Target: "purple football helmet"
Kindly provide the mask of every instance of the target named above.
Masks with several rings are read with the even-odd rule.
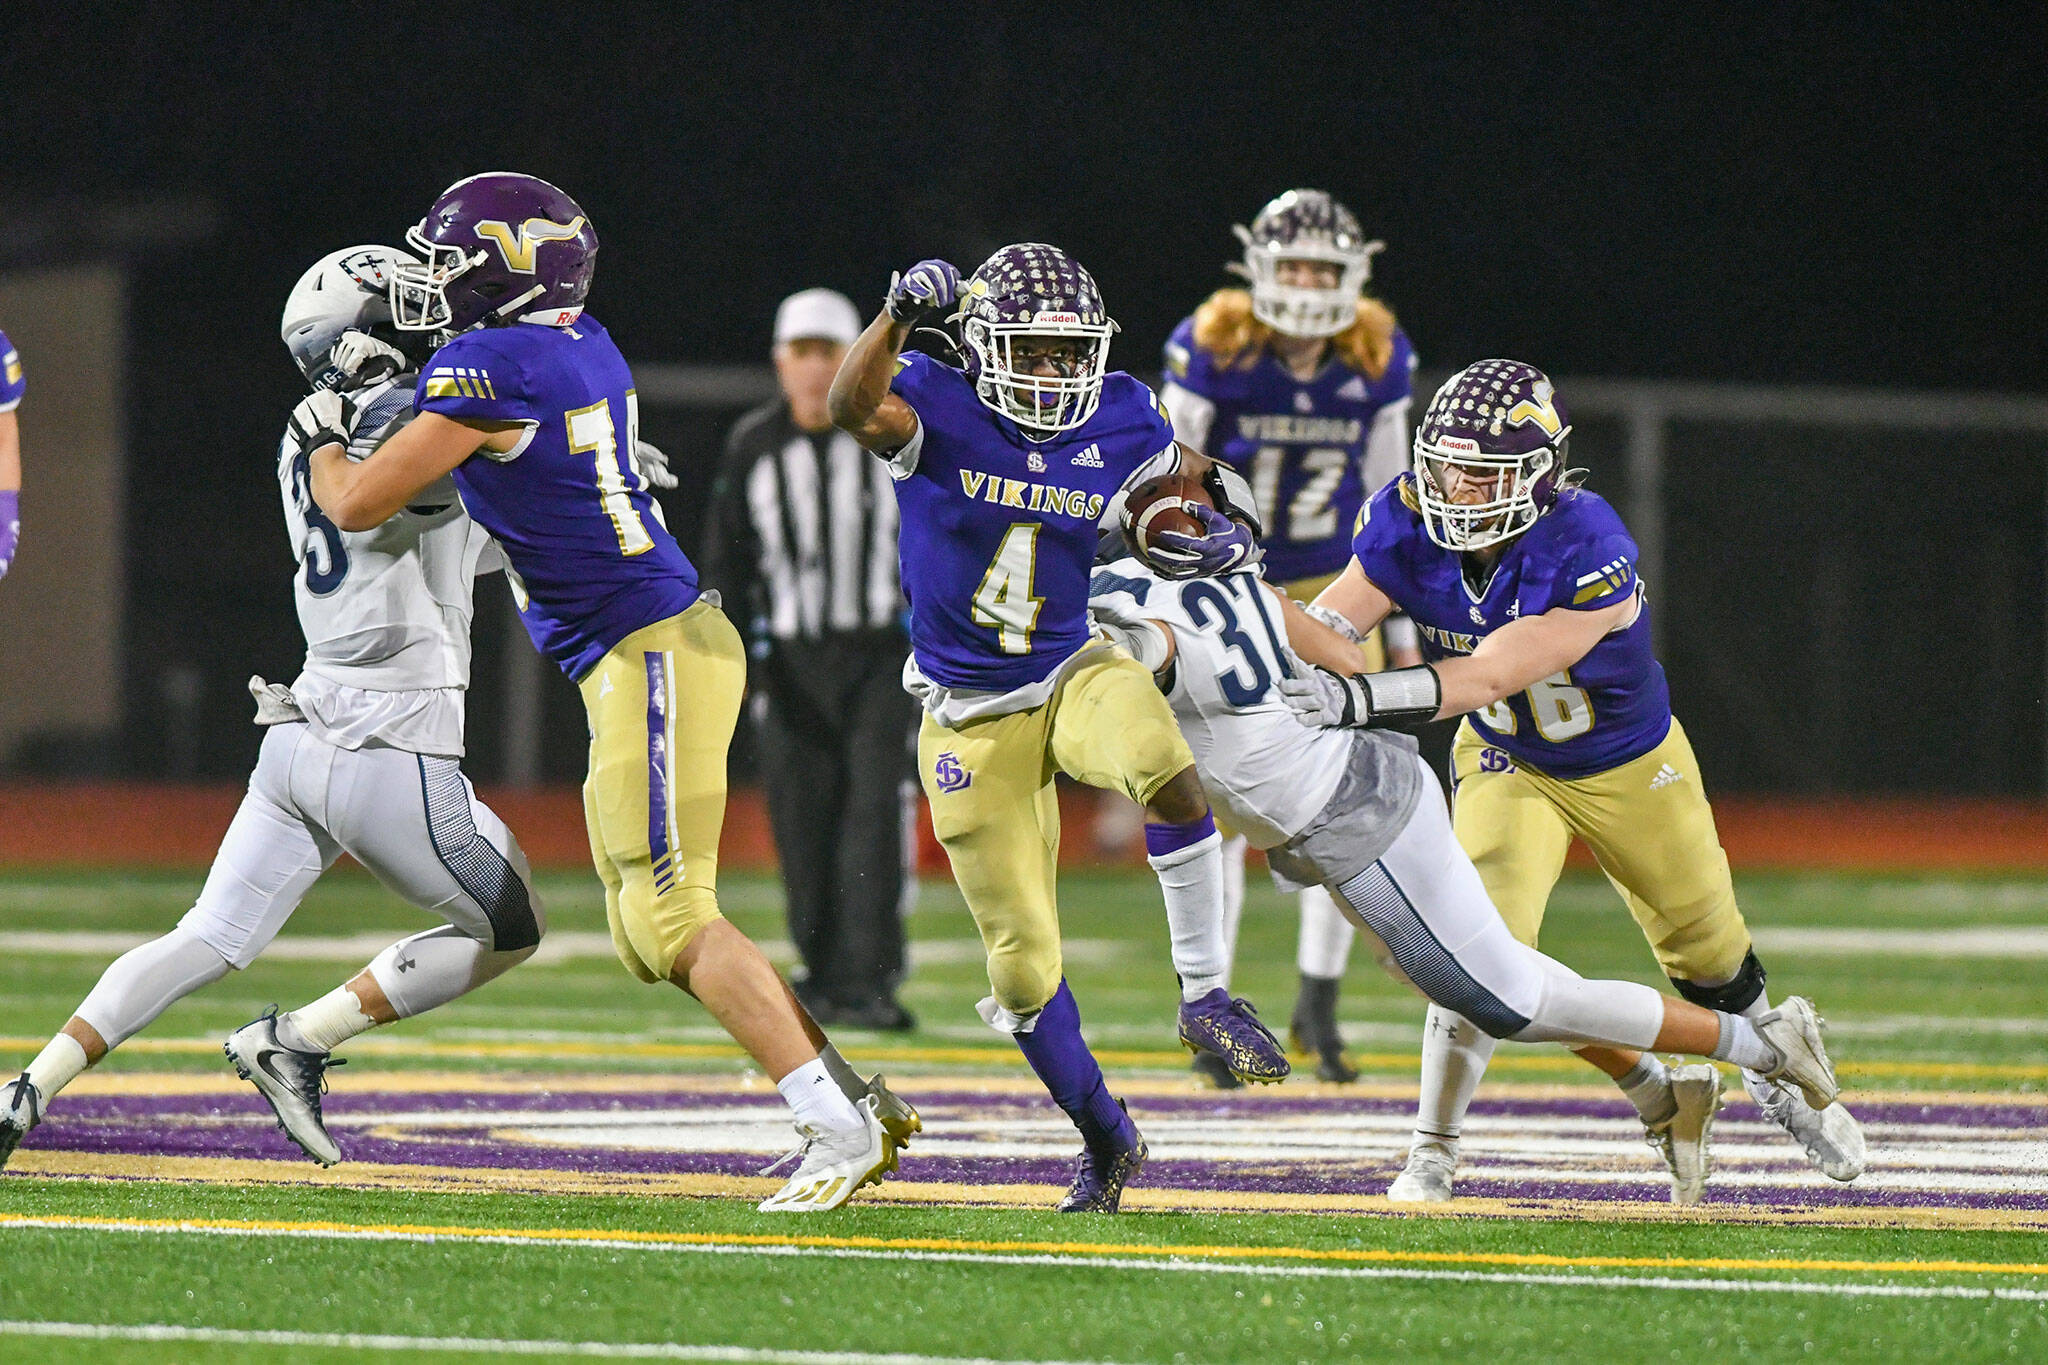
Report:
[[[987,406],[1016,423],[1030,438],[1040,440],[1082,426],[1097,409],[1105,376],[1110,339],[1118,327],[1108,316],[1095,281],[1088,272],[1062,250],[1042,243],[1020,243],[1001,248],[979,267],[966,284],[961,309],[962,333],[979,397]],[[1035,373],[1049,351],[1053,376]]]
[[[1445,382],[1433,398],[1414,437],[1414,475],[1420,509],[1428,535],[1438,545],[1458,552],[1495,545],[1522,533],[1553,505],[1567,484],[1566,450],[1571,428],[1549,378],[1534,367],[1514,360],[1490,359],[1472,363]]]
[[[1244,261],[1226,267],[1249,281],[1254,317],[1282,333],[1301,337],[1324,337],[1339,334],[1356,321],[1358,298],[1370,275],[1371,257],[1385,247],[1382,241],[1366,241],[1355,215],[1324,191],[1296,188],[1267,203],[1248,228],[1239,224],[1233,230],[1244,245]],[[1312,261],[1336,266],[1337,283],[1327,287],[1282,282],[1279,277],[1282,261]]]
[[[564,327],[578,318],[594,274],[598,239],[585,213],[565,192],[534,176],[493,171],[459,181],[441,194],[420,224],[407,230],[406,240],[424,259],[424,265],[399,265],[393,273],[390,295],[394,326],[406,331],[466,331],[479,325],[524,321]]]

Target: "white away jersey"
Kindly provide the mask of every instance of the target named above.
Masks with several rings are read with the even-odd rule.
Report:
[[[1322,813],[1344,777],[1356,743],[1351,731],[1314,729],[1301,724],[1279,694],[1278,680],[1292,673],[1280,603],[1255,570],[1181,582],[1158,578],[1132,557],[1097,569],[1091,583],[1090,602],[1106,600],[1172,627],[1177,647],[1174,685],[1167,697],[1193,754],[1199,776],[1221,823],[1236,828],[1256,847],[1271,848],[1302,832]]]
[[[373,741],[419,753],[461,756],[464,694],[469,679],[474,575],[503,563],[488,535],[467,516],[450,480],[422,493],[412,505],[375,529],[343,532],[324,516],[312,497],[309,453],[288,431],[279,449],[278,472],[285,517],[298,569],[294,585],[298,619],[308,647],[303,672],[292,689],[310,724],[329,742],[352,749]],[[348,450],[350,459],[364,459],[413,416],[413,375],[404,375],[348,395],[354,411]]]

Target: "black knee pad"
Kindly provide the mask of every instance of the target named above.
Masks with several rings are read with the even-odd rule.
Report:
[[[1767,974],[1752,949],[1747,952],[1736,975],[1729,982],[1714,986],[1703,986],[1688,980],[1675,977],[1670,978],[1674,987],[1683,998],[1696,1005],[1730,1014],[1739,1014],[1763,995]]]

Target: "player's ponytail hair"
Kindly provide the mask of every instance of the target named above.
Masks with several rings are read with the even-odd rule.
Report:
[[[1242,288],[1220,288],[1194,313],[1194,342],[1213,357],[1220,368],[1247,368],[1255,362],[1273,335],[1273,329],[1253,316],[1250,291]],[[1391,363],[1396,319],[1381,301],[1363,296],[1359,299],[1357,316],[1353,324],[1330,340],[1345,365],[1377,382]]]

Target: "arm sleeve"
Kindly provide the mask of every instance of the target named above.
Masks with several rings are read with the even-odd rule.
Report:
[[[1212,401],[1169,379],[1161,389],[1160,398],[1178,438],[1190,447],[1206,454],[1216,410]]]
[[[1382,407],[1375,415],[1365,443],[1362,462],[1362,477],[1367,494],[1376,492],[1398,477],[1408,466],[1410,457],[1408,421],[1412,398],[1404,397]]]

